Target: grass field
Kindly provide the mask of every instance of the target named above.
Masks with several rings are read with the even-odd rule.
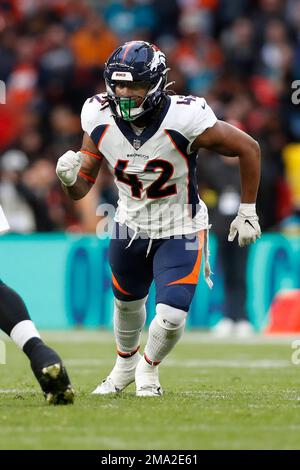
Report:
[[[291,339],[277,340],[264,340],[260,338],[246,343],[211,341],[207,335],[189,332],[161,368],[161,382],[166,394],[161,398],[135,398],[133,385],[119,396],[107,397],[91,396],[90,392],[109,371],[113,363],[114,347],[111,333],[83,332],[48,333],[43,336],[63,355],[77,393],[76,404],[66,407],[50,407],[46,405],[29,369],[27,360],[11,342],[7,343],[7,365],[0,365],[0,449],[300,449],[300,367],[291,363]]]

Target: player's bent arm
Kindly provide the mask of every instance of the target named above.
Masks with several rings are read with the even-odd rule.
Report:
[[[75,153],[71,151],[66,152],[58,161],[56,170],[57,174],[61,181],[63,189],[72,199],[77,200],[83,198],[89,191],[95,182],[102,163],[102,156],[96,147],[94,143],[87,133],[84,133],[82,145],[80,151]]]
[[[225,122],[217,121],[216,124],[199,135],[193,143],[191,149],[195,151],[201,147],[212,150],[222,155],[239,157],[241,178],[241,203],[237,215],[230,225],[228,240],[232,242],[238,233],[238,242],[241,247],[254,242],[261,236],[261,231],[257,217],[255,204],[260,178],[260,148],[257,142],[247,134]]]
[[[258,143],[249,135],[235,127],[225,122],[218,120],[214,126],[206,130],[196,138],[192,145],[191,150],[196,151],[201,148],[205,148],[225,156],[234,157],[239,157],[240,162],[241,184],[241,202],[250,204],[255,203],[260,179],[260,148]]]

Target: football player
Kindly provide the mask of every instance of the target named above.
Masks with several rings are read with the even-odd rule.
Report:
[[[43,342],[35,326],[30,317],[26,307],[21,297],[12,289],[0,280],[0,327],[27,356],[29,358],[32,370],[40,385],[46,399],[49,404],[66,404],[73,403],[74,397],[74,393],[66,370],[59,355],[52,349]],[[0,205],[0,234],[6,231],[9,227]]]
[[[233,241],[237,233],[240,246],[254,242],[261,234],[255,205],[260,175],[260,151],[258,143],[245,133],[226,123],[218,120],[205,99],[200,97],[171,95],[168,91],[166,57],[155,45],[142,41],[131,41],[116,49],[106,63],[104,74],[106,92],[87,99],[82,110],[81,120],[84,133],[82,147],[79,152],[67,151],[57,162],[57,173],[66,192],[75,200],[85,196],[94,183],[104,157],[111,167],[119,193],[114,229],[109,251],[114,297],[114,330],[117,347],[116,363],[110,374],[95,390],[95,394],[118,393],[135,380],[137,396],[162,396],[158,372],[160,363],[174,347],[183,333],[189,308],[197,285],[203,250],[206,256],[204,269],[207,282],[211,285],[207,246],[208,222],[207,208],[199,198],[195,174],[197,154],[200,148],[210,149],[224,156],[239,156],[241,177],[241,202],[238,213],[230,228],[229,241]],[[156,314],[150,325],[147,342],[142,356],[139,351],[140,334],[145,322],[145,305],[150,285],[154,279],[156,290]]]

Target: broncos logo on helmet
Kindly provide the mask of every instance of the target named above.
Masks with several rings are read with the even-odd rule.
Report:
[[[163,63],[166,68],[166,59],[165,54],[158,49],[153,46],[154,52],[154,54],[153,59],[152,59],[150,64],[149,64],[151,71],[156,71],[159,66]]]
[[[126,43],[115,50],[111,55],[105,65],[104,76],[106,86],[108,102],[114,115],[128,121],[132,121],[153,110],[157,107],[165,93],[168,69],[166,65],[166,58],[163,52],[159,50],[156,46],[144,41],[132,41]],[[141,104],[137,106],[136,100],[130,97],[120,97],[115,94],[115,87],[120,82],[131,82],[140,83],[143,87],[147,88],[147,92]]]

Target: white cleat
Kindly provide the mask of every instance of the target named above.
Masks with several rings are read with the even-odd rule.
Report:
[[[211,335],[215,338],[219,339],[231,337],[232,336],[234,332],[234,328],[235,324],[231,319],[227,318],[222,318],[211,330]]]
[[[134,382],[135,378],[135,373],[136,367],[141,358],[141,354],[137,353],[130,358],[125,359],[119,356],[113,369],[107,378],[100,384],[96,388],[92,393],[94,395],[98,395],[115,394],[119,393],[123,390],[129,385]]]
[[[158,366],[152,366],[146,362],[143,356],[137,366],[135,375],[136,389],[136,396],[145,397],[156,397],[164,395],[159,381],[159,377]]]
[[[139,387],[136,391],[136,396],[143,397],[154,397],[161,396],[163,395],[163,391],[160,386],[155,386],[147,385]]]
[[[235,323],[235,335],[237,338],[244,339],[250,338],[254,336],[255,334],[254,328],[253,327],[250,322],[249,322],[246,320],[241,320]]]
[[[101,384],[96,387],[96,389],[91,393],[94,395],[98,395],[115,394],[121,392],[121,388],[120,390],[114,383],[111,377],[109,375]]]

